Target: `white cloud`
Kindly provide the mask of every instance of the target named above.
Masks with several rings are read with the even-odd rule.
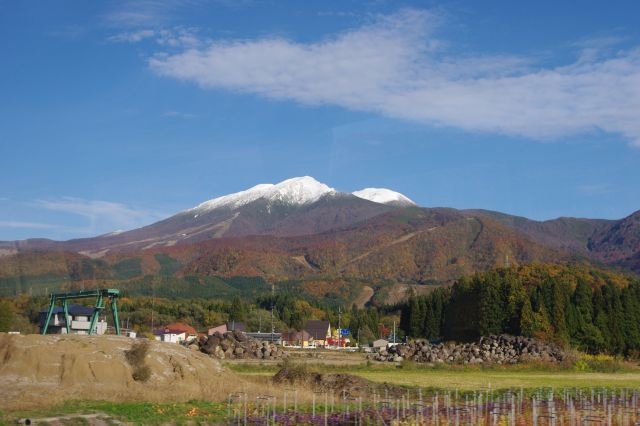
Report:
[[[21,228],[30,229],[55,229],[62,228],[58,225],[43,223],[34,222],[18,221],[12,221],[0,220],[0,228],[12,228],[16,229],[18,228],[23,229]]]
[[[156,31],[148,29],[144,30],[141,30],[126,32],[119,33],[109,37],[107,40],[111,42],[120,43],[126,42],[129,43],[136,43],[156,36]]]
[[[114,3],[117,6],[104,16],[104,20],[108,25],[116,27],[126,27],[133,28],[143,26],[150,27],[163,24],[171,20],[173,14],[179,9],[189,4],[189,0],[125,0]]]
[[[139,209],[119,203],[99,200],[86,200],[78,198],[67,197],[57,200],[39,200],[35,202],[36,206],[44,209],[78,215],[88,219],[90,225],[86,232],[104,232],[105,230],[120,229],[131,229],[146,225],[158,220],[165,218],[165,214],[155,211],[144,209]]]
[[[159,45],[168,47],[183,48],[197,47],[201,42],[197,35],[197,29],[195,28],[175,27],[171,29],[165,29],[158,31],[156,41]]]
[[[197,28],[173,27],[174,28],[156,30],[152,29],[146,29],[131,31],[120,32],[107,38],[107,42],[118,43],[138,43],[147,40],[151,40],[163,47],[168,48],[195,48],[203,43],[197,35]]]
[[[533,58],[509,56],[456,54],[447,49],[447,43],[437,38],[436,33],[443,21],[439,16],[425,11],[405,10],[390,16],[382,17],[370,24],[319,42],[304,44],[280,38],[264,38],[253,40],[218,40],[199,47],[197,42],[176,53],[160,52],[149,60],[150,67],[160,75],[194,82],[205,88],[222,88],[308,104],[332,104],[355,110],[376,112],[388,116],[438,125],[452,126],[472,131],[485,131],[545,140],[586,133],[597,130],[619,134],[640,147],[640,53],[640,49],[613,52],[596,47],[581,47],[574,62],[563,66],[545,66],[537,64]]]

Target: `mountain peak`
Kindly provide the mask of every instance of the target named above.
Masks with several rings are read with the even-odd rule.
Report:
[[[399,206],[407,206],[416,205],[416,203],[402,194],[385,188],[367,188],[351,193],[356,196],[376,203]]]
[[[287,179],[276,184],[260,184],[246,190],[223,196],[205,202],[188,211],[212,210],[218,208],[224,208],[235,209],[259,199],[264,199],[268,201],[292,205],[302,205],[314,203],[325,195],[338,193],[335,189],[309,176],[303,176]],[[384,188],[366,188],[352,193],[356,197],[377,203],[382,204],[402,207],[416,205],[412,200],[400,193]]]
[[[309,176],[304,176],[285,180],[275,185],[271,188],[269,199],[292,204],[305,204],[315,202],[324,195],[335,191],[334,189],[324,184]]]
[[[226,207],[234,209],[259,199],[265,199],[269,201],[297,205],[301,205],[315,202],[324,195],[335,192],[335,190],[324,184],[309,176],[304,176],[287,179],[276,184],[260,184],[246,190],[216,198],[205,202],[197,206],[194,210],[209,210],[222,207]]]

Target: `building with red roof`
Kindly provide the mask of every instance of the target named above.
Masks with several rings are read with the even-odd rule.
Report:
[[[153,332],[157,341],[176,343],[181,343],[185,341],[189,341],[197,338],[197,331],[191,326],[180,322],[168,324],[164,327]]]

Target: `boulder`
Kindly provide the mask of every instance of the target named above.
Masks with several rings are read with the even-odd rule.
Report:
[[[547,362],[558,362],[563,360],[565,356],[562,350],[553,344],[519,336],[500,335],[500,336],[484,336],[477,342],[461,344],[456,344],[452,342],[434,345],[422,340],[394,346],[371,356],[374,360],[383,361],[395,361],[399,359],[410,359],[416,362],[430,363],[473,364],[487,363],[504,364],[512,364],[520,362],[526,362],[533,359],[541,359]]]

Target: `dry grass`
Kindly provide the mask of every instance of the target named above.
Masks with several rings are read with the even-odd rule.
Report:
[[[354,371],[354,374],[375,382],[417,387],[425,387],[473,390],[486,389],[490,387],[494,389],[514,388],[567,387],[640,387],[640,373],[590,373],[567,371],[552,371],[548,372],[534,371],[523,371],[463,370],[431,370],[427,369],[413,370],[399,370],[368,370]]]
[[[128,362],[133,367],[132,378],[137,381],[145,382],[151,377],[151,369],[146,363],[146,357],[149,351],[149,341],[143,340],[134,343],[130,349],[125,351],[125,357]]]

